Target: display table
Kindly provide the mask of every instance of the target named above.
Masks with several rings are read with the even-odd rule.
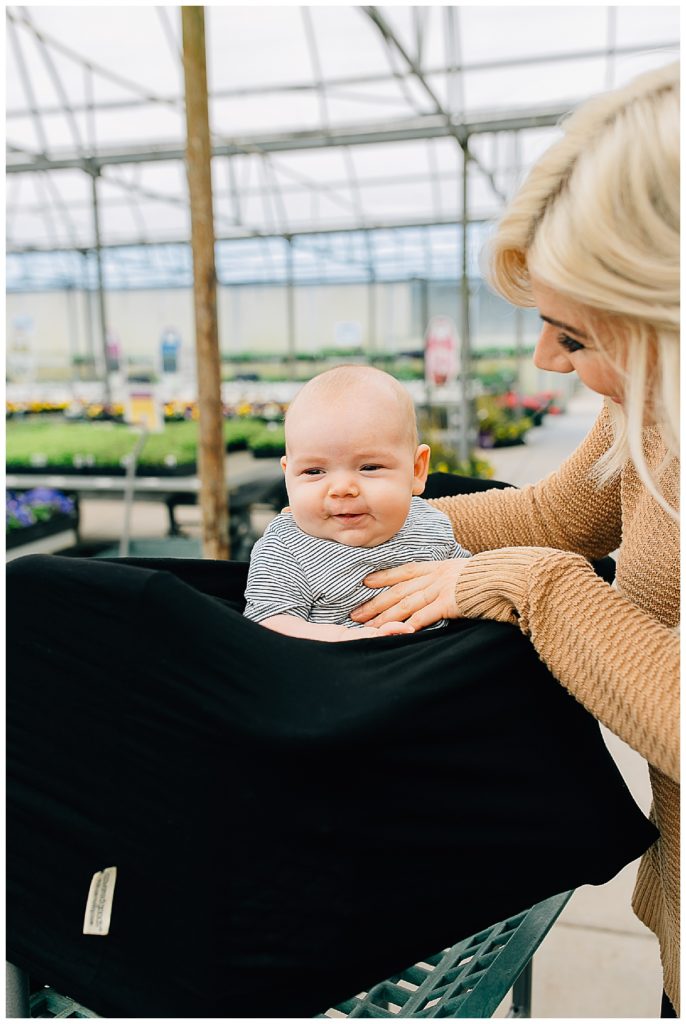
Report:
[[[227,496],[232,513],[240,515],[252,504],[264,502],[277,505],[286,503],[281,469],[271,459],[263,462],[256,461],[245,468],[234,471],[228,479]],[[14,473],[6,475],[6,487],[18,490],[36,487],[47,487],[76,493],[82,498],[99,498],[108,499],[124,497],[127,491],[127,478],[123,475],[66,474],[42,473]],[[178,504],[196,504],[200,490],[199,476],[145,476],[134,477],[134,501],[162,501],[167,507],[169,515],[169,533],[173,536],[180,533],[175,517],[175,509]]]

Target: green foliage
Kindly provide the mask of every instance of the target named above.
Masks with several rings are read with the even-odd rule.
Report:
[[[9,469],[27,467],[39,468],[45,465],[55,467],[87,466],[91,468],[119,466],[134,447],[138,434],[130,426],[114,423],[55,423],[36,418],[7,424],[6,439],[7,464]],[[149,435],[139,456],[139,464],[146,467],[153,466],[194,464],[197,458],[198,423],[194,421],[168,422],[162,433]],[[271,431],[258,419],[241,417],[225,421],[224,429],[227,451],[253,447],[255,441],[262,454],[268,448],[267,441],[275,448],[277,456],[283,453],[283,430]]]
[[[260,363],[274,363],[286,366],[288,359],[288,353],[284,351],[247,351],[235,353],[221,352],[221,362],[231,364]],[[360,359],[366,357],[363,348],[347,348],[325,347],[321,349],[307,352],[295,352],[296,361],[312,362],[330,359],[343,359],[347,358]]]
[[[243,450],[251,447],[253,439],[264,430],[264,423],[260,420],[249,417],[240,417],[225,421],[224,434],[227,451]]]
[[[279,457],[283,455],[285,451],[285,435],[283,427],[278,427],[274,429],[263,427],[261,431],[253,436],[251,440],[250,449],[255,457]]]
[[[481,348],[477,348],[472,351],[472,359],[477,361],[482,360],[516,359],[521,355],[528,356],[534,352],[535,346],[531,345],[522,346],[521,351],[514,346],[494,346]]]
[[[223,365],[222,379],[227,381],[249,375],[259,381],[275,382],[293,378],[298,382],[306,381],[332,364],[350,362],[372,365],[385,369],[399,380],[422,380],[424,375],[422,352],[366,352],[361,348],[347,348],[325,347],[314,351],[295,353],[296,370],[292,375],[288,368],[288,358],[286,353],[248,351],[234,354],[223,353],[221,357]]]
[[[414,368],[411,366],[404,366],[397,366],[389,370],[396,379],[401,381],[420,380],[424,378],[423,368]]]
[[[476,408],[479,432],[488,439],[494,446],[515,443],[522,441],[527,433],[533,426],[533,421],[530,416],[517,415],[513,410],[504,407],[499,404],[496,396],[487,395],[478,397],[476,401]]]
[[[56,423],[35,419],[30,421],[8,424],[6,434],[6,451],[8,468],[26,466],[69,466],[81,464],[92,467],[118,466],[133,449],[138,433],[128,426],[111,422],[97,423]],[[169,456],[177,463],[193,462],[196,456],[197,444],[197,424],[192,422],[168,423],[162,434],[149,434],[139,458],[141,465],[163,465]]]
[[[489,391],[503,392],[509,390],[515,384],[517,375],[514,369],[503,368],[486,372],[480,372],[474,375]]]
[[[431,454],[429,472],[435,472],[454,473],[465,476],[478,478],[489,479],[493,477],[494,470],[491,464],[485,459],[478,457],[472,452],[466,461],[460,458],[454,449],[440,442],[430,442]]]

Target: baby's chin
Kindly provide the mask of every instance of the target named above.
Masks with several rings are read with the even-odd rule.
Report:
[[[381,545],[390,540],[394,533],[390,533],[377,536],[362,538],[364,537],[355,538],[346,532],[343,536],[335,536],[327,538],[343,545],[358,548],[373,548]]]

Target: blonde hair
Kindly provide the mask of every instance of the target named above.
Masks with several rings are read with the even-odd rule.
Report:
[[[600,486],[610,481],[631,458],[641,479],[659,504],[675,519],[679,517],[660,491],[659,480],[665,468],[679,456],[679,321],[680,306],[679,215],[679,65],[673,64],[641,75],[622,88],[591,99],[562,122],[563,137],[542,155],[507,209],[487,250],[487,276],[496,290],[516,305],[533,307],[530,274],[587,309],[586,330],[624,380],[623,408],[607,399],[615,440],[593,471]],[[646,421],[658,424],[667,453],[661,466],[652,474],[644,457],[643,436]],[[622,358],[613,358],[607,343],[609,336]]]
[[[298,407],[306,401],[322,400],[328,404],[346,402],[350,405],[352,416],[363,395],[372,399],[376,396],[385,395],[397,404],[398,416],[404,427],[408,443],[414,451],[419,443],[414,402],[407,389],[393,376],[375,367],[357,364],[343,364],[321,373],[310,379],[298,392],[288,408],[285,419],[286,443],[288,439],[288,424]]]

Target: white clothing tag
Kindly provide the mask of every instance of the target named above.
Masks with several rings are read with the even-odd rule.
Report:
[[[107,935],[109,932],[113,898],[117,872],[117,867],[108,867],[94,874],[90,884],[84,921],[83,933],[94,935]]]

